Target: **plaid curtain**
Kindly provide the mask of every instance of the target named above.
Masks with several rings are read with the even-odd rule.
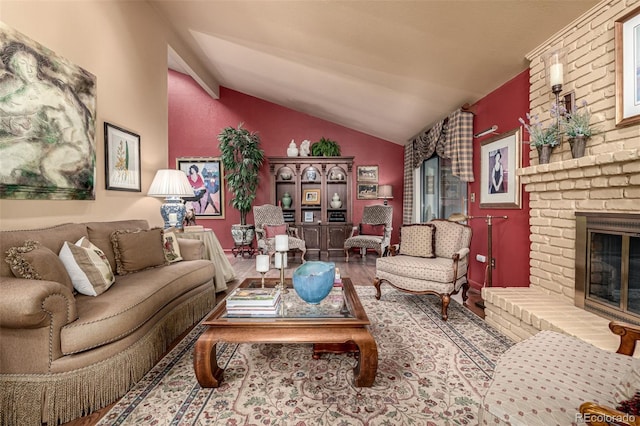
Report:
[[[413,144],[411,142],[405,145],[404,170],[403,206],[403,224],[407,224],[412,223],[413,207],[413,201],[414,187],[413,176],[414,166]]]
[[[446,119],[435,123],[433,127],[419,134],[410,141],[409,144],[413,145],[413,167],[417,168],[421,166],[424,160],[429,159],[437,151],[437,147],[443,149],[443,144],[445,139],[443,134],[445,127]]]
[[[438,150],[438,155],[452,160],[452,174],[464,182],[473,182],[474,178],[472,161],[473,157],[473,114],[469,112],[464,112],[461,110],[457,110],[448,117],[448,121],[445,132],[446,136],[446,140],[443,144],[443,151],[442,155]]]

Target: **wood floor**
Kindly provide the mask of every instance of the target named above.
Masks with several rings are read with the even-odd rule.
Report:
[[[374,279],[375,269],[375,257],[371,254],[363,261],[356,256],[351,258],[349,263],[343,262],[345,260],[331,259],[336,265],[340,272],[341,276],[351,278],[352,282],[357,285],[372,285]],[[260,275],[255,272],[255,257],[251,258],[235,257],[229,253],[228,257],[237,275],[237,279],[229,283],[226,291],[217,294],[217,302],[219,302],[245,278]],[[87,416],[79,418],[65,424],[67,426],[86,426],[95,425],[109,410],[116,403],[114,403]],[[468,293],[469,298],[465,304],[466,307],[482,318],[484,318],[484,312],[482,308],[478,306],[482,301],[479,292],[471,289]],[[296,267],[300,265],[299,254],[296,258],[290,257],[288,267],[285,272],[285,277],[290,277]],[[266,273],[265,277],[279,277],[279,271],[274,269]],[[182,339],[190,330],[188,330],[175,340],[174,345]],[[167,351],[172,349],[173,345]]]

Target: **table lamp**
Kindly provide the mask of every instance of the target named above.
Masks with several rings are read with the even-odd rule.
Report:
[[[147,194],[148,196],[157,197],[164,197],[165,201],[162,205],[160,210],[164,223],[164,228],[174,227],[179,230],[183,229],[183,223],[186,213],[186,209],[180,197],[194,197],[194,192],[185,174],[182,170],[162,169],[157,171]]]
[[[388,199],[393,199],[392,190],[392,185],[380,185],[378,189],[378,199],[382,199],[384,200],[383,204],[386,205],[388,204]]]

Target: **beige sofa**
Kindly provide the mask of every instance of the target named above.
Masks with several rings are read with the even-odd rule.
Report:
[[[177,238],[183,261],[146,268],[135,272],[124,269],[116,273],[127,259],[122,245],[114,250],[112,235],[126,235],[129,239],[130,251],[126,256],[137,256],[137,260],[144,262],[157,251],[156,244],[160,244],[162,254],[162,230],[150,230],[147,221],[132,220],[128,221],[65,224],[45,229],[0,232],[0,252],[3,258],[0,264],[0,402],[0,425],[59,424],[87,414],[117,400],[152,367],[173,340],[209,312],[215,304],[214,267],[212,261],[202,260],[203,242]],[[62,272],[59,279],[51,278],[51,271],[43,271],[49,280],[16,278],[15,268],[7,263],[7,253],[12,247],[23,246],[26,240],[37,241],[54,260],[39,266],[43,270],[58,262],[54,254],[58,254],[66,241],[74,243],[83,237],[87,238],[104,253],[115,276],[115,283],[102,294],[91,296],[76,293]],[[138,248],[135,244],[143,240],[143,236],[159,232],[160,240]],[[137,235],[131,232],[142,229]]]

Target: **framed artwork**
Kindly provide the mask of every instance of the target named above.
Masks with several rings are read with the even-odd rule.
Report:
[[[187,210],[192,210],[196,216],[202,216],[214,219],[224,219],[224,173],[222,164],[220,158],[210,157],[177,157],[176,162],[177,168],[185,173],[195,193],[194,197],[183,197]]]
[[[626,126],[640,122],[640,6],[633,10],[615,22],[614,26],[615,44],[616,99],[616,126]]]
[[[0,124],[0,199],[15,199],[95,200],[96,175],[96,103],[97,81],[96,76],[0,21],[0,48],[3,63],[0,81],[0,109],[2,117]]]
[[[357,166],[357,182],[369,182],[378,183],[378,166]]]
[[[357,188],[357,199],[378,199],[378,184],[358,183]]]
[[[112,124],[105,122],[104,127],[105,155],[105,173],[106,177],[105,182],[107,190],[115,190],[124,191],[141,192],[141,169],[140,146],[140,136]]]
[[[305,211],[304,214],[304,222],[313,222],[314,220],[314,213],[311,211]]]
[[[304,190],[303,191],[303,197],[302,204],[305,205],[321,205],[320,190],[318,189],[306,189]]]
[[[480,153],[481,158],[480,201],[480,208],[508,208],[517,209],[521,208],[521,187],[519,178],[515,170],[521,166],[521,156],[520,149],[522,142],[522,131],[520,127],[482,142]]]

